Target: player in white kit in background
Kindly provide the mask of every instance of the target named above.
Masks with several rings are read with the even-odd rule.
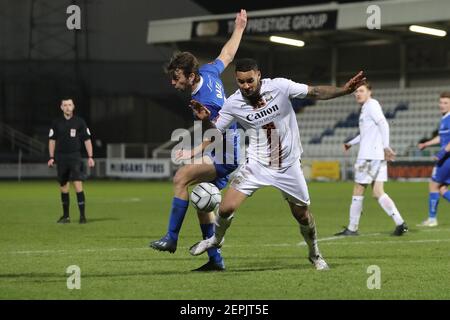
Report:
[[[368,185],[372,185],[373,196],[378,202],[384,211],[394,220],[396,227],[392,235],[400,236],[407,232],[408,228],[396,206],[392,199],[384,192],[384,184],[388,179],[387,161],[395,161],[395,152],[390,148],[389,139],[389,126],[379,102],[371,97],[372,92],[371,85],[367,83],[358,88],[355,93],[356,102],[361,105],[361,111],[359,119],[359,128],[360,134],[350,141],[344,144],[345,151],[349,149],[354,145],[359,143],[360,147],[354,169],[355,181],[351,206],[350,207],[350,219],[348,227],[344,227],[344,230],[334,235],[346,236],[359,235],[358,231],[358,227],[363,207],[364,194]]]
[[[246,161],[237,172],[221,202],[216,220],[216,229],[213,237],[196,243],[190,250],[191,255],[199,255],[212,247],[221,247],[226,230],[230,226],[233,215],[246,198],[250,196],[261,187],[273,186],[280,190],[283,197],[287,200],[293,215],[300,225],[300,231],[309,249],[309,260],[317,270],[324,270],[329,268],[319,251],[314,219],[308,208],[310,201],[307,185],[301,167],[300,159],[302,151],[297,120],[290,98],[300,98],[330,99],[351,93],[365,81],[362,71],[341,88],[330,86],[310,86],[282,78],[268,79],[261,80],[261,74],[255,59],[241,59],[236,64],[236,78],[239,88],[224,104],[214,125],[208,118],[208,110],[198,103],[191,101],[195,113],[207,126],[214,127],[223,134],[233,121],[239,122],[249,137]]]

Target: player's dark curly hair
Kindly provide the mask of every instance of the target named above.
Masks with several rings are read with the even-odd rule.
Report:
[[[447,92],[443,92],[440,94],[440,98],[450,98],[450,91],[445,91]]]
[[[235,68],[235,72],[247,72],[253,70],[258,71],[256,70],[260,70],[258,64],[256,60],[249,58],[244,58],[236,61]]]
[[[199,76],[199,63],[196,57],[192,53],[188,52],[178,52],[174,54],[166,67],[166,72],[172,77],[174,77],[175,72],[177,69],[181,70],[186,78],[192,73],[194,73],[197,79]]]

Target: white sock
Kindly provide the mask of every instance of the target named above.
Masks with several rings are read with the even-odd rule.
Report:
[[[225,234],[227,229],[228,229],[231,224],[232,219],[234,218],[234,213],[227,218],[222,218],[219,214],[217,217],[215,223],[215,236],[218,244],[219,243],[220,243],[224,237]]]
[[[380,205],[383,209],[394,221],[397,226],[403,224],[404,222],[403,218],[402,218],[400,213],[396,207],[394,202],[393,201],[387,194],[383,194],[378,200],[378,201]]]
[[[353,196],[352,198],[352,202],[350,208],[350,221],[348,227],[349,231],[357,231],[358,229],[359,222],[361,215],[363,207],[363,202],[364,196]]]

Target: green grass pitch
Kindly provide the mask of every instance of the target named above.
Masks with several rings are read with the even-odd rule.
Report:
[[[337,238],[332,235],[347,223],[353,183],[309,183],[312,204],[311,208],[317,223],[320,249],[332,269],[324,272],[315,271],[306,258],[308,249],[302,245],[298,227],[279,191],[269,188],[260,190],[240,208],[227,235],[223,250],[227,271],[220,273],[194,273],[189,271],[206,262],[206,256],[193,257],[188,254],[188,247],[200,239],[200,230],[195,212],[190,208],[180,235],[177,252],[173,254],[148,249],[149,241],[161,237],[166,231],[173,188],[169,182],[89,181],[85,184],[88,224],[79,226],[75,195],[71,189],[71,224],[59,225],[55,223],[61,213],[58,185],[53,181],[29,181],[20,183],[3,180],[0,185],[0,299],[269,299],[449,299],[450,225],[450,205],[442,198],[439,207],[439,226],[432,229],[420,229],[415,226],[427,216],[427,183],[388,182],[386,190],[394,200],[410,227],[410,232],[402,237],[389,236],[394,228],[393,221],[382,210],[368,192],[366,196],[360,227],[361,237]],[[75,264],[81,268],[81,289],[68,290],[66,268]],[[381,273],[381,288],[369,290],[367,268],[372,265],[380,266]]]

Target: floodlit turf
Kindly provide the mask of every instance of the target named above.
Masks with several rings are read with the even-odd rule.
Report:
[[[386,190],[395,201],[410,227],[410,233],[401,237],[389,236],[394,228],[393,222],[367,193],[360,227],[361,237],[337,238],[332,235],[347,224],[352,187],[352,183],[309,183],[312,207],[317,223],[321,249],[331,268],[325,272],[315,271],[306,258],[306,247],[302,246],[297,224],[290,214],[287,205],[277,190],[270,188],[260,190],[240,208],[229,231],[223,251],[228,271],[220,273],[194,273],[189,271],[207,261],[205,256],[191,257],[187,248],[201,238],[195,212],[189,208],[175,254],[158,252],[148,248],[148,242],[165,234],[172,194],[171,184],[150,182],[89,181],[85,184],[88,224],[79,226],[75,194],[71,193],[71,225],[56,225],[61,210],[57,183],[53,181],[0,182],[0,299],[450,299],[450,204],[441,199],[438,216],[440,225],[436,228],[423,230],[415,226],[427,216],[427,183],[387,183]],[[66,268],[75,264],[81,268],[81,290],[68,290]],[[381,289],[367,289],[367,268],[372,265],[380,266],[381,273]]]

